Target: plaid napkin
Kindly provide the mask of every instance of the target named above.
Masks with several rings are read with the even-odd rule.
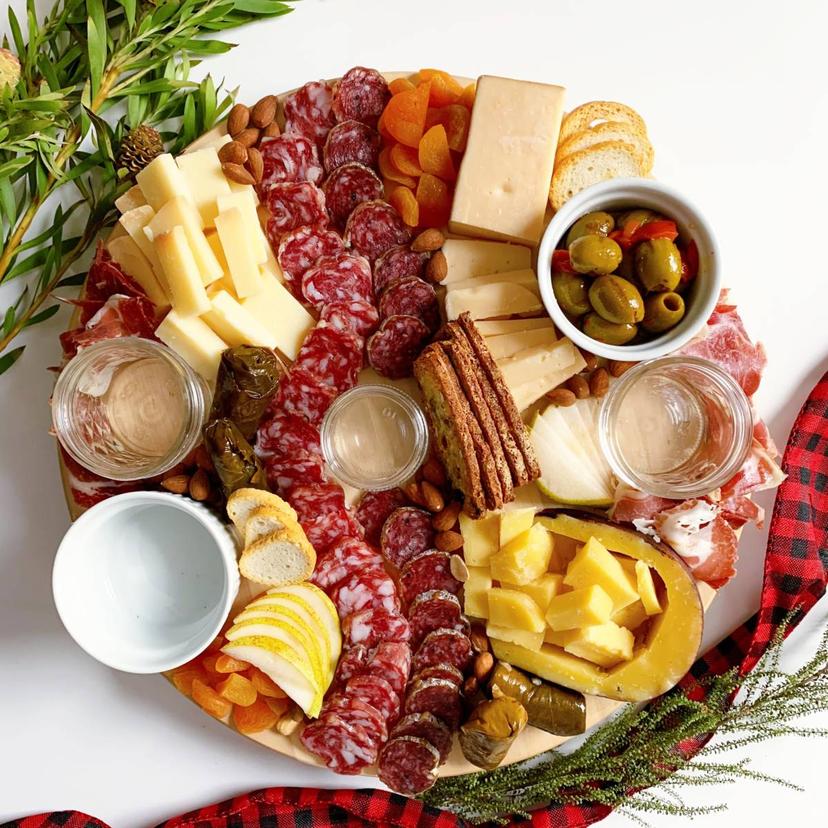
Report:
[[[683,682],[690,688],[703,676],[722,673],[738,664],[744,673],[751,671],[767,648],[779,624],[792,612],[794,627],[824,594],[828,577],[828,374],[824,376],[807,400],[794,425],[781,466],[788,476],[778,490],[770,530],[760,608],[753,618],[698,661]],[[430,828],[464,828],[468,824],[448,812],[427,808],[415,800],[378,790],[325,790],[271,787],[165,821],[159,828],[320,828],[324,826],[390,826],[415,825]],[[512,824],[531,824],[539,828],[581,828],[602,820],[611,810],[604,806],[567,806],[542,809],[533,813],[531,820],[517,819]],[[0,828],[109,828],[98,819],[75,811],[62,811],[15,820]],[[710,737],[681,745],[688,754],[695,754]]]

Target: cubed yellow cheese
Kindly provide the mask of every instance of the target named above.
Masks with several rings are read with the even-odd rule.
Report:
[[[630,631],[610,621],[604,624],[585,627],[579,630],[579,635],[567,643],[564,647],[565,651],[578,657],[583,658],[605,668],[609,668],[622,661],[627,661],[632,658],[633,652],[634,637]]]
[[[600,585],[613,601],[613,610],[618,610],[640,598],[629,577],[615,557],[595,538],[591,537],[578,551],[568,567],[563,583],[574,588],[582,588],[595,584]]]
[[[264,280],[260,272],[256,256],[249,246],[243,213],[237,206],[216,215],[215,224],[223,248],[229,271],[239,298],[245,298],[260,292],[264,285]]]
[[[563,87],[483,75],[478,82],[466,151],[460,168],[449,225],[452,232],[476,237],[511,240],[535,246],[541,237],[563,110],[564,92]]]
[[[538,649],[543,645],[544,632],[533,632],[510,627],[503,627],[489,623],[486,628],[486,632],[489,638],[518,645],[533,650]]]
[[[508,358],[528,349],[538,347],[550,347],[557,339],[554,327],[544,327],[517,333],[486,337],[486,343],[492,356],[496,360]]]
[[[125,212],[120,218],[118,223],[133,240],[150,263],[165,288],[160,262],[154,248],[151,239],[145,234],[144,230],[156,213],[151,206],[145,204]]]
[[[502,547],[506,545],[516,537],[525,532],[531,527],[534,521],[535,509],[531,507],[526,508],[507,508],[500,514],[499,533],[499,546]]]
[[[446,258],[447,266],[447,274],[442,284],[446,285],[489,274],[507,272],[531,267],[532,252],[528,247],[506,243],[467,239],[447,239],[444,244],[442,250]]]
[[[579,636],[580,630],[577,629],[561,631],[554,631],[547,626],[544,637],[544,643],[551,644],[558,647],[565,648],[568,644]]]
[[[538,313],[544,308],[537,293],[527,287],[506,282],[496,282],[478,287],[471,287],[447,291],[445,299],[446,318],[450,321],[457,319],[461,314],[468,312],[473,320],[488,319],[509,315]]]
[[[560,592],[563,585],[563,575],[548,572],[531,582],[523,585],[513,585],[504,582],[504,586],[523,592],[529,596],[537,605],[542,613],[545,613],[552,598]]]
[[[647,614],[642,601],[638,600],[613,613],[611,617],[611,621],[616,624],[634,631],[648,618]]]
[[[197,265],[202,283],[206,286],[221,278],[224,272],[221,264],[215,255],[202,229],[199,215],[192,203],[188,199],[179,196],[168,201],[149,222],[144,231],[150,240],[161,234],[168,232],[175,226],[182,227]]]
[[[155,158],[142,170],[136,176],[136,182],[148,204],[157,212],[169,201],[178,196],[192,200],[185,177],[170,153],[163,153]]]
[[[314,319],[283,285],[269,274],[262,272],[262,289],[253,295],[240,300],[242,307],[267,329],[274,339],[278,349],[291,360],[295,359],[305,338],[315,323]]]
[[[478,618],[488,618],[488,594],[492,587],[492,579],[488,567],[480,567],[468,566],[469,575],[464,585],[464,611],[467,615]]]
[[[463,551],[466,564],[470,567],[478,567],[488,564],[491,557],[499,548],[498,532],[499,528],[499,516],[494,514],[475,520],[462,513],[459,517],[460,529],[463,539]]]
[[[513,589],[501,588],[492,588],[488,593],[489,611],[488,619],[493,625],[501,627],[511,627],[534,633],[543,632],[546,626],[543,615],[534,600],[526,593]]]
[[[177,164],[185,179],[192,199],[200,215],[203,227],[213,226],[214,220],[220,209],[217,203],[218,199],[231,193],[228,181],[223,172],[216,148],[208,147],[183,154],[177,158]]]
[[[139,186],[135,185],[114,201],[115,205],[121,214],[125,213],[135,208],[146,205],[147,202]]]
[[[502,335],[520,333],[541,329],[555,329],[552,320],[547,317],[540,318],[529,318],[494,320],[481,320],[476,322],[476,326],[481,335],[487,338]]]
[[[148,297],[158,310],[163,312],[170,307],[169,299],[149,261],[142,252],[133,238],[125,234],[115,238],[110,238],[106,246],[113,260],[117,264],[144,289]]]
[[[276,347],[276,337],[233,297],[226,291],[218,291],[211,299],[212,308],[203,315],[204,321],[231,347],[243,345],[259,346],[272,349]]]
[[[201,279],[201,274],[194,258],[184,230],[181,226],[175,226],[169,231],[155,237],[154,246],[162,267],[172,306],[181,317],[199,316],[209,310],[211,306]]]
[[[611,597],[599,586],[594,585],[560,594],[552,598],[546,612],[546,621],[552,630],[557,631],[573,629],[596,624],[602,624],[609,621],[613,606]]]
[[[229,192],[225,195],[219,196],[217,200],[218,212],[222,213],[235,207],[241,211],[247,237],[247,241],[250,246],[257,264],[264,264],[267,260],[270,247],[259,222],[256,197],[252,187],[239,192]]]
[[[504,272],[496,272],[457,282],[451,283],[448,287],[448,293],[458,290],[481,287],[497,283],[507,283],[524,287],[538,294],[540,293],[537,277],[534,270],[530,268]]]
[[[640,560],[635,562],[636,587],[647,615],[654,615],[658,614],[662,611],[651,569],[645,562]]]
[[[498,581],[520,585],[534,581],[547,571],[553,548],[553,537],[542,525],[536,524],[513,539],[490,559],[492,577]]]
[[[228,345],[199,317],[182,317],[175,310],[171,310],[160,324],[155,333],[158,338],[179,355],[198,373],[211,383],[215,382],[217,371],[222,354]]]

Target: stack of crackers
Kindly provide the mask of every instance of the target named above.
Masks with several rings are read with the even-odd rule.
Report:
[[[538,478],[540,471],[528,431],[502,375],[483,338],[469,314],[464,312],[456,321],[446,324],[435,341],[424,350],[415,362],[414,373],[422,391],[437,453],[448,473],[453,486],[464,494],[464,512],[475,519],[487,511],[500,509],[515,498],[514,489]]]

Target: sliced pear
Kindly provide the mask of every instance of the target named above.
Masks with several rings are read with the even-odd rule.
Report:
[[[321,589],[310,583],[305,582],[300,584],[288,585],[268,590],[267,595],[282,595],[291,596],[304,601],[315,611],[322,623],[320,631],[326,631],[330,644],[331,668],[334,672],[341,653],[342,645],[339,616],[336,607],[327,595]]]

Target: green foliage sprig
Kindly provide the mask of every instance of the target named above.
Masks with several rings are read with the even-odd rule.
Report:
[[[752,769],[749,760],[719,761],[718,755],[781,736],[828,737],[828,729],[802,726],[803,717],[828,710],[828,629],[823,635],[816,653],[799,671],[784,673],[779,663],[783,642],[784,626],[756,668],[744,678],[735,669],[705,681],[706,698],[693,701],[678,687],[642,709],[628,705],[620,714],[588,737],[579,748],[568,754],[555,752],[489,772],[442,779],[421,797],[426,804],[452,811],[474,822],[496,821],[505,824],[507,814],[524,814],[540,805],[608,805],[643,823],[640,815],[649,813],[692,817],[725,810],[725,805],[699,806],[686,803],[680,794],[688,788],[747,780],[770,782],[798,790],[797,785]],[[700,739],[714,732],[719,736],[691,760],[676,747],[686,740]],[[730,703],[738,690],[735,704]]]
[[[21,356],[24,346],[8,349],[22,329],[46,320],[59,310],[56,303],[41,309],[57,287],[81,284],[83,274],[67,275],[103,229],[115,220],[114,201],[131,185],[117,169],[117,152],[127,130],[144,122],[160,130],[170,152],[176,153],[219,120],[232,103],[232,95],[222,93],[209,76],[199,84],[189,79],[190,70],[204,57],[229,51],[234,46],[211,35],[258,20],[291,12],[289,1],[269,0],[59,0],[42,21],[37,18],[33,0],[27,0],[27,38],[13,9],[8,10],[10,35],[2,43],[21,60],[20,81],[0,88],[0,285],[20,278],[26,286],[0,317],[0,374]],[[34,236],[30,232],[38,217],[46,217],[47,229]]]

